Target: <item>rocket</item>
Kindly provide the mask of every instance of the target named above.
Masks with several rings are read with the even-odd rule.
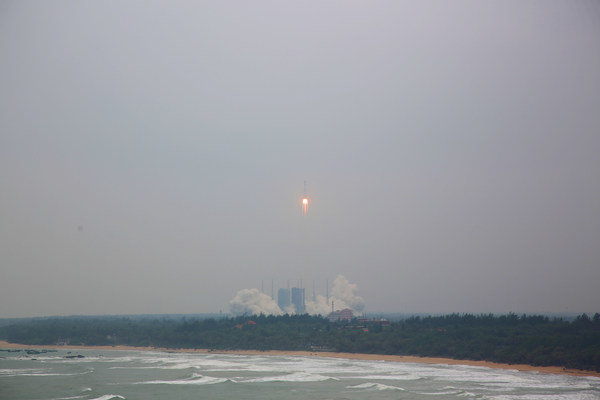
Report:
[[[306,216],[308,211],[309,198],[308,198],[307,194],[306,185],[306,181],[304,181],[304,195],[301,200],[303,215]]]

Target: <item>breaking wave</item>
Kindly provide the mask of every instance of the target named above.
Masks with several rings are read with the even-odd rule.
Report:
[[[360,384],[351,386],[347,386],[347,388],[354,389],[363,389],[382,390],[403,391],[405,391],[405,389],[400,387],[387,385],[378,383],[367,382]]]
[[[419,380],[423,379],[423,377],[415,375],[411,375],[407,374],[405,375],[370,375],[350,377],[351,378],[359,379],[380,380],[393,380],[410,381]]]
[[[125,397],[119,395],[111,394],[106,394],[108,395],[104,395],[97,398],[89,399],[90,400],[106,400],[117,399],[121,399],[125,400]]]
[[[73,376],[89,374],[94,372],[94,369],[89,369],[83,372],[71,373],[62,373],[48,372],[48,369],[0,369],[0,377],[10,377],[21,376],[34,377],[57,376]]]
[[[318,374],[313,374],[302,372],[291,373],[291,374],[275,376],[269,376],[257,378],[243,380],[244,383],[272,382],[317,382],[329,380],[338,380],[335,378]]]
[[[150,381],[138,382],[138,384],[159,384],[182,385],[209,385],[227,382],[231,379],[212,377],[193,373],[190,378],[174,380],[156,380]]]

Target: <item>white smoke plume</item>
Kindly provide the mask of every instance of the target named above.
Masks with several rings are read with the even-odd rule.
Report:
[[[326,297],[321,295],[316,296],[316,301],[306,301],[306,313],[313,315],[321,315],[326,316],[331,312],[333,303],[335,310],[341,310],[346,308],[350,308],[357,314],[361,313],[365,305],[364,299],[357,295],[358,287],[356,284],[352,284],[342,275],[338,275],[333,284],[330,297],[328,302]],[[230,310],[233,315],[256,315],[260,314],[271,315],[281,315],[285,313],[293,314],[295,311],[293,305],[283,311],[278,307],[277,302],[267,295],[261,292],[257,289],[241,289],[230,302]]]
[[[332,309],[332,305],[335,310],[341,310],[347,308],[351,309],[356,313],[360,313],[364,309],[365,303],[363,298],[357,295],[358,286],[356,284],[352,284],[342,275],[338,275],[333,284],[330,298],[328,304],[326,297],[322,296],[317,296],[315,302],[310,301],[306,303],[306,311],[310,314],[328,315]]]
[[[338,299],[342,302],[349,308],[353,309],[353,310],[361,313],[365,306],[365,302],[363,298],[357,295],[358,288],[357,284],[351,284],[343,275],[338,275],[333,284],[332,291],[332,298]]]
[[[271,299],[271,297],[261,292],[257,289],[241,289],[230,302],[230,310],[233,315],[257,315],[261,314],[270,315],[280,315],[283,313],[275,301]]]
[[[320,295],[316,296],[316,301],[306,301],[306,313],[313,315],[320,315],[327,316],[331,311],[331,303],[328,304],[325,296]]]

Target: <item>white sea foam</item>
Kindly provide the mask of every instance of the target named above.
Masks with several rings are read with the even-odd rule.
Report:
[[[411,375],[405,374],[407,375],[370,375],[350,376],[343,377],[346,379],[357,379],[378,380],[397,380],[406,381],[419,380],[424,378],[416,375]]]
[[[328,380],[335,380],[337,379],[327,376],[302,372],[295,372],[287,375],[269,376],[257,378],[254,378],[243,380],[243,382],[248,383],[271,382],[316,382]]]
[[[503,374],[499,372],[491,371],[486,374],[474,376],[469,379],[470,382],[476,382],[484,385],[491,389],[506,390],[518,390],[522,389],[531,390],[551,390],[565,388],[582,390],[591,389],[598,386],[593,385],[594,381],[580,378],[575,379],[569,375],[551,374],[541,374],[533,372],[521,372],[517,371],[511,372],[508,371]]]
[[[46,369],[2,369],[0,372],[0,377],[9,377],[22,376],[33,377],[56,376],[72,376],[88,374],[93,372],[93,368],[83,372],[73,373],[66,373],[48,372],[52,370]]]
[[[423,370],[422,374],[430,377],[436,380],[456,382],[468,382],[509,388],[522,387],[534,387],[540,382],[539,378],[534,374],[523,373],[518,371],[502,370],[496,370],[484,367],[456,366],[439,366],[436,368],[429,368],[429,370]]]
[[[240,367],[239,363],[223,362],[214,361],[196,360],[178,360],[178,361],[166,363],[161,365],[157,366],[163,369],[177,369],[200,368],[214,368],[226,370],[231,369],[239,369]]]
[[[182,385],[208,385],[222,383],[229,381],[229,379],[225,378],[220,378],[200,375],[198,374],[193,374],[190,378],[175,380],[157,380],[140,382],[137,384],[159,384]]]
[[[279,373],[284,372],[290,373],[297,372],[307,372],[315,374],[324,374],[328,375],[333,374],[339,375],[344,374],[352,374],[356,375],[365,374],[381,371],[389,372],[382,365],[374,366],[370,363],[352,360],[336,359],[329,359],[321,357],[273,357],[272,360],[259,359],[255,360],[250,359],[246,362],[239,364],[238,367],[242,365],[244,370],[255,372],[275,372]]]
[[[475,396],[474,394],[466,392],[462,390],[442,390],[444,391],[436,392],[428,392],[418,393],[422,395],[437,396],[445,396],[450,395],[466,397]]]
[[[3,376],[16,376],[28,374],[42,373],[48,370],[46,369],[27,369],[23,368],[25,369],[0,369],[0,377]]]
[[[45,362],[49,362],[60,361],[65,360],[63,356],[42,356],[36,355],[35,358],[38,361]]]
[[[196,369],[206,371],[236,371],[247,370],[250,364],[214,359],[213,356],[195,355],[178,356],[166,355],[162,357],[157,357],[142,359],[138,361],[137,365],[117,366],[109,367],[109,369],[138,369],[175,370]]]
[[[347,386],[347,388],[354,389],[365,389],[384,390],[405,391],[405,389],[403,388],[394,386],[386,385],[378,383],[367,382],[360,384],[351,386]]]
[[[194,355],[179,355],[175,356],[171,355],[161,357],[147,358],[139,361],[141,363],[146,365],[144,366],[138,366],[137,369],[155,369],[176,370],[180,370],[193,368],[198,369],[209,369],[226,371],[231,370],[240,370],[244,369],[243,366],[240,366],[240,362],[235,362],[224,360],[215,359],[212,355],[209,356],[192,354]],[[129,368],[130,367],[117,366],[113,369]]]
[[[125,363],[144,362],[138,358],[132,357],[114,357],[92,356],[86,356],[82,358],[77,358],[69,359],[62,357],[49,359],[44,361],[58,363],[114,363]]]
[[[599,396],[598,393],[565,393],[561,394],[535,394],[513,395],[502,395],[492,396],[488,399],[499,400],[545,400],[550,398],[553,400],[598,400]]]
[[[81,375],[81,373],[76,373],[72,374],[66,373],[33,373],[31,374],[20,374],[19,376],[41,377],[50,376],[70,376]]]
[[[591,385],[583,382],[577,383],[567,383],[566,381],[560,382],[549,382],[540,380],[540,381],[509,383],[511,382],[487,382],[486,385],[493,387],[504,388],[508,386],[514,390],[517,389],[539,389],[548,390],[564,388],[566,386],[572,389],[584,390],[594,388]]]
[[[88,400],[103,400],[120,399],[125,399],[125,397],[118,395],[112,394],[108,394],[97,398],[91,399]]]

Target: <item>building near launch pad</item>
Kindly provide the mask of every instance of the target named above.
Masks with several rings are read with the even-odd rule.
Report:
[[[295,314],[304,314],[306,311],[305,292],[304,288],[293,287],[290,292],[290,289],[284,288],[279,289],[277,303],[280,309],[285,312],[293,305]]]
[[[277,303],[280,309],[283,311],[289,308],[291,303],[290,290],[285,288],[281,288],[278,290],[278,294]]]
[[[297,314],[303,314],[306,312],[305,293],[305,289],[303,288],[292,288],[291,296],[291,300]]]

